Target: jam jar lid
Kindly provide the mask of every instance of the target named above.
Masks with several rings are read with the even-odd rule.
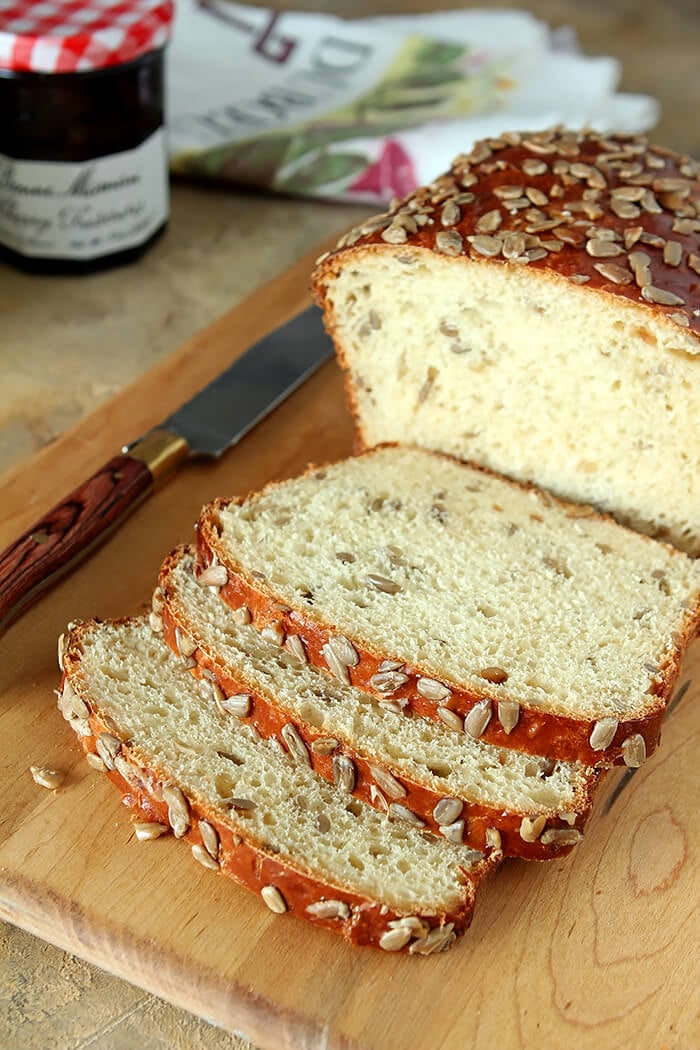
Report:
[[[71,73],[92,71],[128,62],[163,46],[170,36],[174,6],[172,0],[38,0],[0,0],[0,70],[46,73]]]

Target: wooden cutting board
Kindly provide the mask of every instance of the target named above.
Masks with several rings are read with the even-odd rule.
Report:
[[[54,641],[69,619],[126,615],[148,599],[162,556],[178,541],[189,540],[201,503],[219,494],[233,495],[351,451],[352,435],[336,366],[329,364],[217,465],[189,466],[142,507],[107,544],[0,639],[0,792],[0,916],[226,1028],[243,1032],[262,1048],[389,1050],[600,1047],[688,1048],[700,1045],[697,900],[700,832],[695,812],[700,784],[697,755],[700,730],[698,647],[691,653],[681,678],[683,693],[668,720],[661,749],[640,772],[613,772],[601,792],[586,840],[569,859],[545,864],[508,862],[482,895],[471,931],[453,951],[423,960],[349,948],[333,935],[270,913],[257,897],[192,862],[189,850],[171,838],[137,844],[113,786],[88,767],[53,704],[58,677]],[[235,309],[3,481],[0,491],[2,547],[120,447],[163,417],[258,337],[306,304],[311,256]],[[44,763],[69,771],[64,787],[53,794],[34,785],[27,767]]]

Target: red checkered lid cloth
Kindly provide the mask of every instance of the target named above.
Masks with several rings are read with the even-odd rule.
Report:
[[[0,0],[0,69],[46,73],[68,73],[89,71],[124,63],[164,46],[170,35],[174,6],[172,0]]]

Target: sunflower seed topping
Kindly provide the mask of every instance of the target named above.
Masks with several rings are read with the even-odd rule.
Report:
[[[198,584],[203,587],[206,586],[220,587],[225,585],[228,581],[228,573],[225,566],[218,564],[211,564],[201,572],[197,578]]]
[[[436,708],[436,713],[438,717],[445,725],[458,732],[463,732],[464,728],[462,718],[455,712],[443,706]]]
[[[391,224],[380,233],[381,239],[390,244],[401,244],[406,242],[408,238],[407,230],[401,224],[397,222],[396,217]]]
[[[685,306],[685,300],[679,296],[665,289],[659,288],[651,284],[649,284],[641,288],[641,294],[644,299],[649,302],[661,305],[672,306]]]
[[[370,763],[368,763],[368,767],[371,774],[379,788],[388,796],[393,799],[403,798],[408,794],[404,787],[388,770]]]
[[[150,628],[154,634],[159,634],[163,633],[163,621],[161,616],[152,611],[149,614],[148,620]]]
[[[458,232],[453,229],[439,231],[436,235],[435,242],[437,250],[449,256],[457,256],[462,253],[463,245],[462,238]]]
[[[138,841],[151,841],[165,834],[169,831],[168,826],[158,822],[135,821],[133,825],[135,836]]]
[[[644,252],[638,251],[629,253],[628,260],[630,265],[634,273],[636,283],[641,289],[651,284],[651,274],[649,266],[651,261],[649,255]]]
[[[265,625],[260,632],[261,637],[272,644],[279,646],[283,645],[285,638],[285,633],[280,622],[276,622]]]
[[[521,185],[503,185],[494,187],[492,194],[502,200],[511,200],[519,198],[523,195],[524,187]]]
[[[48,766],[43,765],[39,766],[33,765],[30,768],[31,776],[36,784],[50,790],[54,790],[60,787],[65,779],[65,773]]]
[[[459,222],[461,218],[461,211],[458,204],[453,200],[448,200],[444,205],[442,209],[440,218],[441,224],[445,227],[449,227],[453,226]]]
[[[201,844],[197,843],[191,846],[191,852],[194,859],[202,866],[210,870],[219,870],[219,864],[207,851]]]
[[[346,685],[350,685],[350,679],[347,667],[338,657],[329,644],[325,644],[321,651],[330,671],[333,676]]]
[[[314,902],[306,907],[306,913],[316,918],[328,920],[335,919],[347,920],[350,916],[350,907],[346,902],[334,899],[326,899]]]
[[[271,911],[277,914],[284,914],[287,910],[287,904],[281,892],[274,885],[266,885],[261,890],[261,896],[264,902]]]
[[[663,249],[663,256],[664,262],[668,265],[675,267],[679,265],[682,259],[683,248],[679,241],[667,240]]]
[[[186,659],[193,656],[198,647],[196,642],[178,627],[175,627],[175,639],[178,652],[181,657]]]
[[[250,624],[252,619],[250,611],[247,606],[243,605],[232,611],[232,616],[235,623],[240,626],[244,626]]]
[[[389,928],[394,929],[399,928],[409,930],[414,937],[425,937],[430,931],[430,927],[427,921],[417,916],[408,915],[410,916],[402,916],[398,919],[390,920],[388,924]]]
[[[330,737],[320,737],[312,742],[311,749],[313,753],[323,756],[327,756],[333,753],[339,746],[339,742],[336,738]]]
[[[407,807],[397,802],[392,802],[389,806],[388,814],[390,818],[403,821],[417,828],[425,827],[425,822],[414,813]]]
[[[485,731],[491,719],[492,712],[490,703],[487,699],[483,699],[472,708],[465,717],[464,722],[464,726],[465,732],[475,739],[478,739]]]
[[[625,765],[630,768],[638,768],[642,766],[646,759],[646,746],[644,738],[641,734],[633,734],[624,741],[622,745],[622,754]]]
[[[115,736],[107,732],[103,732],[98,734],[95,745],[98,756],[104,763],[108,770],[114,770],[114,761],[121,749],[121,741]]]
[[[535,817],[524,817],[521,822],[520,829],[520,836],[525,842],[532,843],[536,842],[539,838],[543,831],[546,823],[546,817],[542,815]]]
[[[449,923],[442,927],[434,927],[427,936],[412,943],[409,948],[409,954],[429,955],[438,953],[443,951],[450,947],[456,939],[453,923]]]
[[[100,756],[93,752],[86,752],[86,760],[89,766],[96,771],[104,773],[108,770],[106,765]]]
[[[496,828],[491,827],[486,829],[485,836],[485,845],[495,851],[502,851],[502,837],[500,831]]]
[[[548,171],[548,165],[543,161],[532,158],[526,158],[522,164],[522,171],[528,176],[532,177],[544,174]]]
[[[340,663],[346,667],[355,666],[359,663],[359,657],[357,652],[351,642],[345,637],[341,635],[335,635],[329,638],[328,646],[334,653]]]
[[[597,237],[588,240],[586,243],[586,250],[589,255],[595,258],[615,257],[623,253],[623,249],[613,241]]]
[[[356,779],[355,765],[351,759],[344,755],[334,755],[332,759],[332,771],[334,784],[340,789],[351,794],[355,787]]]
[[[252,697],[248,694],[233,694],[218,701],[218,705],[219,709],[227,714],[233,715],[239,718],[247,717],[250,712]]]
[[[477,253],[486,257],[494,257],[500,254],[502,246],[502,241],[498,238],[485,234],[477,234],[467,238],[472,247]]]
[[[378,692],[388,695],[395,692],[409,680],[408,676],[402,672],[398,671],[386,671],[377,673],[370,678],[370,686]]]
[[[433,810],[433,816],[436,822],[441,825],[448,825],[454,823],[459,817],[463,808],[463,803],[461,799],[449,798],[441,798]]]
[[[410,929],[403,927],[395,927],[384,932],[379,939],[379,947],[386,951],[392,952],[399,951],[405,947],[412,938],[412,933]]]
[[[300,663],[305,664],[308,662],[305,648],[302,639],[297,634],[291,634],[286,636],[285,647],[292,656]]]
[[[495,232],[501,225],[503,216],[499,209],[493,209],[480,216],[475,225],[476,234],[487,234]]]
[[[582,832],[575,828],[550,828],[543,832],[540,838],[540,842],[544,845],[567,846],[576,844],[582,840],[583,836]]]
[[[614,718],[604,718],[595,722],[590,735],[590,745],[593,750],[605,750],[612,742],[618,727],[618,720]]]
[[[168,808],[168,818],[174,834],[176,838],[183,837],[190,825],[190,816],[188,803],[180,788],[174,785],[165,785],[162,790],[162,797]]]
[[[292,723],[287,723],[282,728],[280,732],[292,758],[299,764],[310,766],[311,763],[310,758],[306,745],[295,727]]]
[[[434,679],[427,677],[421,677],[417,679],[416,688],[420,695],[429,700],[440,701],[444,700],[451,696],[451,690],[442,683]]]
[[[630,284],[634,279],[633,275],[627,268],[611,263],[595,263],[594,267],[602,276],[616,284],[623,285]]]
[[[202,843],[208,854],[215,860],[218,858],[219,848],[219,837],[217,832],[213,825],[206,820],[203,819],[198,821],[198,828],[202,841]]]

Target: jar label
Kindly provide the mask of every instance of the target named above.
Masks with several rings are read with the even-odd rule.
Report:
[[[0,154],[0,243],[26,256],[63,259],[90,260],[141,245],[163,224],[168,214],[167,146],[165,132],[162,127],[133,150],[76,163],[21,160]]]

